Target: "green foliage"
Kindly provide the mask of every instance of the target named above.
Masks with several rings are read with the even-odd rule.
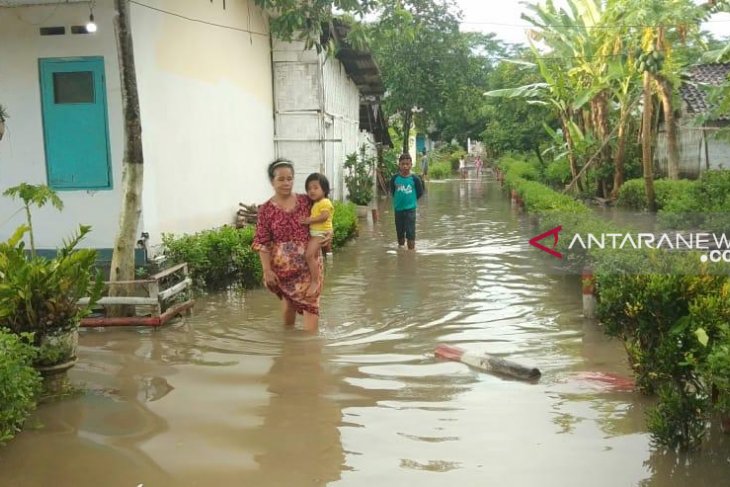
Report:
[[[643,179],[633,179],[624,182],[619,191],[616,203],[617,206],[638,210],[646,209],[647,205],[644,183]]]
[[[23,225],[17,229],[8,241],[0,243],[0,321],[10,328],[14,333],[35,332],[37,344],[41,336],[55,330],[67,330],[77,327],[80,319],[88,313],[91,306],[99,299],[103,286],[100,273],[96,268],[96,251],[92,249],[77,249],[78,244],[91,231],[89,226],[80,226],[79,231],[66,241],[53,259],[27,255],[23,241],[23,235],[28,231],[28,227]],[[79,306],[76,301],[88,296],[92,299],[88,306]]]
[[[36,349],[35,365],[53,365],[70,359],[75,351],[75,340],[68,341],[58,337],[71,334],[74,338],[80,321],[100,298],[103,287],[101,272],[96,268],[96,251],[92,249],[77,249],[80,243],[91,230],[89,226],[80,225],[78,232],[64,242],[54,258],[48,259],[36,256],[34,252],[27,253],[23,239],[25,234],[31,231],[30,204],[41,207],[49,202],[58,209],[62,209],[62,203],[55,193],[46,186],[33,186],[24,183],[6,191],[6,195],[19,197],[23,200],[29,225],[21,225],[7,241],[0,243],[0,322],[14,333],[21,335],[32,333],[34,345]],[[89,304],[79,305],[78,300],[89,297]],[[33,241],[31,232],[31,247]]]
[[[713,410],[727,416],[730,412],[730,282],[726,281],[714,293],[700,296],[691,303],[690,312],[695,330],[695,335],[699,344],[695,365],[701,378],[701,383],[710,388]]]
[[[432,126],[431,122],[439,122],[441,126],[451,123],[468,110],[469,104],[463,100],[477,100],[482,82],[480,73],[483,65],[474,62],[476,49],[474,37],[460,33],[458,15],[450,2],[438,2],[431,0],[411,0],[404,2],[393,0],[384,0],[367,4],[375,4],[379,14],[376,21],[367,26],[371,49],[379,67],[388,96],[383,99],[384,110],[389,119],[401,124],[404,142],[408,143],[408,135],[414,119],[422,127]],[[447,116],[450,122],[442,123]]]
[[[437,162],[429,163],[429,178],[435,180],[446,179],[452,176],[454,171],[450,162],[443,161]]]
[[[695,182],[688,180],[676,180],[660,179],[654,181],[654,186],[656,197],[656,203],[658,209],[677,207],[678,202],[687,202],[693,198]],[[648,205],[646,199],[645,188],[643,179],[633,179],[625,182],[619,191],[617,202],[617,206],[638,210],[646,210]]]
[[[536,181],[539,177],[539,169],[537,161],[527,161],[508,156],[504,156],[498,163],[498,167],[505,172],[504,182],[507,188],[516,191],[522,200],[527,210],[539,217],[539,230],[546,230],[561,226],[564,235],[616,232],[615,228],[594,216],[586,206],[565,194],[559,193]],[[591,256],[582,249],[575,248],[568,252],[569,238],[560,238],[556,250],[564,254],[563,262],[566,266],[578,269],[590,262]]]
[[[372,200],[374,196],[374,171],[376,164],[376,158],[368,154],[367,147],[363,144],[358,151],[347,155],[346,160],[343,167],[346,171],[344,178],[345,185],[348,191],[348,199],[355,204],[364,206],[369,204]]]
[[[27,417],[36,408],[36,402],[41,386],[41,379],[39,373],[32,367],[37,351],[31,346],[32,336],[28,334],[17,335],[5,329],[0,328],[0,406],[0,445],[4,444],[15,436]]]
[[[32,217],[30,208],[33,204],[38,208],[42,208],[45,204],[50,202],[56,209],[63,210],[63,203],[54,190],[45,185],[32,185],[25,183],[20,183],[22,184],[9,188],[2,195],[14,198],[20,198],[24,205],[31,246],[31,253],[35,256],[34,236],[32,222]]]
[[[722,232],[730,228],[730,171],[726,170],[705,171],[698,181],[678,180],[658,180],[654,182],[660,223],[664,227],[683,229],[701,228],[703,231]],[[635,179],[626,182],[621,188],[617,202],[619,206],[637,209],[645,209],[646,205],[643,179]]]
[[[345,242],[354,237],[357,233],[358,227],[356,209],[354,203],[335,201],[334,204],[335,209],[333,221],[333,238],[332,245],[334,250],[343,246]]]
[[[400,152],[394,148],[389,148],[383,152],[382,162],[378,161],[378,170],[383,181],[389,181],[398,171],[398,159]]]
[[[453,144],[443,144],[430,153],[430,161],[429,168],[430,176],[435,179],[441,179],[433,174],[434,166],[445,165],[448,167],[448,172],[443,177],[443,178],[451,176],[458,168],[460,159],[466,157],[466,151],[458,144],[451,143]]]
[[[365,2],[357,0],[314,0],[306,2],[300,2],[289,0],[255,0],[256,5],[274,14],[270,16],[270,27],[272,32],[276,37],[287,41],[297,40],[304,41],[306,49],[315,48],[317,52],[328,51],[332,52],[338,47],[329,34],[324,28],[330,25],[335,17],[335,11],[360,17],[371,11],[377,6],[378,2]],[[362,34],[356,30],[348,35],[348,41],[355,46],[361,47],[363,41],[359,40]],[[349,23],[349,19],[340,19],[345,21]]]
[[[505,173],[505,181],[510,188],[520,185],[518,180],[521,179],[532,181],[538,181],[540,178],[540,169],[538,165],[532,162],[527,161],[522,157],[515,157],[510,155],[500,159],[497,164],[498,168]]]
[[[549,106],[529,102],[525,97],[500,97],[489,96],[484,99],[484,111],[488,116],[480,138],[485,141],[493,156],[498,157],[509,152],[533,152],[550,143],[550,138],[543,128],[543,124],[555,128],[560,126],[556,116]],[[498,64],[488,77],[489,92],[506,87],[518,87],[531,85],[543,80],[533,65],[505,61]],[[529,51],[523,49],[510,53],[513,58],[530,57]]]
[[[706,415],[709,402],[707,397],[687,391],[681,391],[668,384],[663,384],[658,391],[659,403],[647,411],[647,425],[653,436],[653,442],[658,445],[671,448],[686,448],[699,446],[706,433]]]
[[[697,445],[704,435],[709,416],[712,412],[727,414],[730,409],[730,266],[722,264],[701,264],[696,253],[668,253],[656,250],[606,249],[593,249],[580,253],[573,249],[567,254],[565,238],[561,238],[556,249],[564,254],[564,264],[594,265],[599,300],[597,314],[607,334],[620,338],[623,342],[639,388],[647,393],[658,393],[658,405],[648,413],[647,421],[654,441],[663,446],[689,448]],[[544,230],[561,225],[565,234],[627,233],[593,216],[587,207],[534,181],[526,180],[522,175],[534,177],[535,172],[529,163],[505,157],[499,164],[506,171],[505,182],[508,188],[517,191],[529,211],[538,214],[540,228]],[[688,182],[667,181],[662,191],[666,201],[694,186]],[[634,201],[642,200],[631,188],[639,185],[632,183],[624,198],[629,200],[636,194]]]
[[[727,269],[711,269],[719,274],[710,274],[706,264],[698,265],[699,257],[693,253],[661,253],[657,251],[605,253],[600,260],[596,273],[599,296],[598,315],[608,334],[623,339],[638,386],[647,393],[659,392],[659,404],[649,412],[648,424],[655,441],[664,446],[685,448],[696,446],[703,436],[710,410],[726,411],[730,394],[730,369],[727,365],[727,351],[730,346],[727,328],[730,317],[730,284],[727,277]],[[719,399],[714,405],[710,400],[713,391]]]
[[[258,255],[251,247],[255,233],[255,226],[251,225],[239,229],[229,226],[204,231],[189,235],[176,236],[172,234],[163,234],[162,238],[165,253],[172,265],[187,262],[192,277],[197,287],[211,290],[224,288],[232,285],[244,288],[255,288],[261,285],[263,273]],[[357,233],[357,221],[354,204],[334,201],[335,210],[333,220],[333,248],[337,249]]]
[[[548,184],[553,187],[562,188],[572,180],[572,177],[569,164],[568,159],[564,157],[556,160],[549,164],[548,165],[544,172],[544,176],[547,183]]]
[[[212,289],[221,289],[233,284],[246,288],[259,286],[263,277],[258,255],[250,248],[256,231],[254,226],[247,226],[239,229],[229,226],[224,226],[216,229],[207,230],[190,235],[176,236],[172,234],[163,234],[162,238],[165,255],[173,265],[184,262],[188,263],[191,275],[197,287]]]

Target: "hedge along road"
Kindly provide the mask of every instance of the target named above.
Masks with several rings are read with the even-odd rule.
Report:
[[[279,326],[279,303],[265,290],[223,293],[200,298],[192,318],[156,331],[137,329],[84,330],[78,364],[69,375],[82,392],[70,399],[42,406],[36,416],[45,427],[26,430],[0,452],[2,485],[16,486],[301,486],[442,485],[561,486],[631,486],[725,485],[728,472],[729,439],[716,434],[703,450],[679,464],[676,456],[652,449],[644,422],[645,400],[635,393],[586,377],[630,376],[621,345],[604,337],[599,326],[582,318],[580,280],[551,272],[552,257],[526,244],[532,231],[494,181],[469,179],[430,183],[419,212],[417,252],[397,251],[389,202],[382,202],[379,222],[363,222],[360,238],[340,251],[327,263],[321,334],[315,338]],[[485,352],[541,369],[542,377],[535,383],[505,379],[434,357],[433,350],[441,342],[475,352]]]

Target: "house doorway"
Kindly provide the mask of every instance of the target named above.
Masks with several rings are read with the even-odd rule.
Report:
[[[81,58],[48,58],[39,60],[40,83],[48,185],[57,190],[105,189],[111,187],[110,159],[106,91],[104,73],[104,61],[102,57],[85,57]]]

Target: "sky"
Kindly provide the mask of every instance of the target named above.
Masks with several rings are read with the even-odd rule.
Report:
[[[506,42],[527,44],[527,38],[525,32],[528,26],[527,22],[521,19],[520,15],[525,9],[520,0],[455,0],[464,13],[462,24],[462,31],[473,31],[492,32],[496,33],[498,38]],[[713,33],[716,38],[730,37],[730,13],[715,14],[702,28]],[[561,0],[555,0],[556,5],[566,4]],[[704,0],[696,0],[696,3],[704,3]],[[528,3],[537,3],[535,0]]]

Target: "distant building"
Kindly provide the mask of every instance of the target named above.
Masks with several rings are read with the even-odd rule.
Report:
[[[717,87],[728,81],[730,74],[730,63],[714,63],[694,66],[689,69],[680,89],[680,94],[682,101],[681,113],[678,119],[678,142],[680,153],[679,171],[682,178],[696,178],[704,171],[710,169],[730,169],[730,143],[717,136],[720,130],[730,128],[730,116],[711,117],[702,123],[694,123],[698,116],[708,116],[711,110],[707,98],[707,88]],[[655,160],[661,173],[666,175],[668,158],[667,137],[663,121],[659,128]]]

